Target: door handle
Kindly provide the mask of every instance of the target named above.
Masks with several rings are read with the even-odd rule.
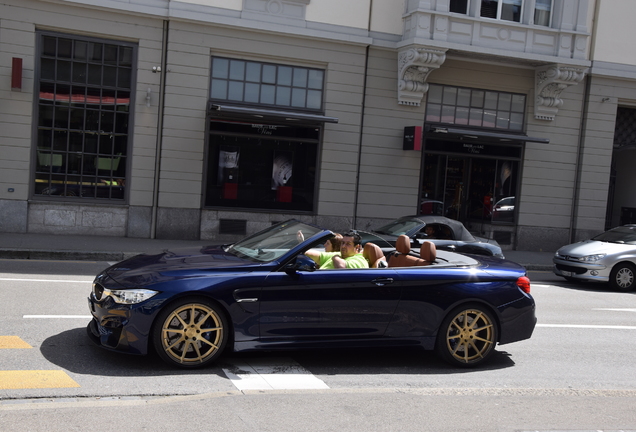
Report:
[[[391,278],[379,278],[372,280],[372,284],[373,283],[378,286],[382,286],[386,285],[391,284],[395,281]]]

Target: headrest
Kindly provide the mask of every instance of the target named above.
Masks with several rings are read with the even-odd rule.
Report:
[[[404,235],[400,235],[397,240],[396,243],[396,249],[399,253],[403,254],[407,254],[409,253],[411,249],[410,244],[410,239],[408,236]]]
[[[420,251],[420,258],[426,261],[431,262],[435,261],[436,257],[436,248],[435,244],[429,241],[424,241],[421,246]]]
[[[365,243],[363,250],[363,254],[364,258],[368,261],[371,267],[373,267],[379,259],[384,259],[384,255],[380,247],[372,243]]]

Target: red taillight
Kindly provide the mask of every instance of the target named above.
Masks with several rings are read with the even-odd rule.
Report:
[[[528,277],[524,276],[523,277],[519,277],[517,281],[517,286],[524,292],[528,294],[530,293],[530,280]]]

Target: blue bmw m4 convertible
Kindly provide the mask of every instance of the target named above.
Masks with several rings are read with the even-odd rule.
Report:
[[[417,345],[427,350],[435,350],[441,358],[454,365],[466,367],[480,365],[490,358],[496,346],[530,338],[536,325],[535,306],[525,269],[516,263],[492,257],[464,255],[436,249],[425,241],[420,250],[411,250],[408,236],[392,245],[379,238],[373,243],[366,234],[363,254],[371,268],[320,269],[308,251],[314,251],[334,236],[334,232],[294,220],[278,224],[234,244],[169,250],[156,254],[143,254],[123,261],[106,269],[96,277],[88,300],[92,319],[87,328],[88,336],[103,348],[133,354],[146,355],[154,350],[168,364],[185,368],[203,367],[212,363],[225,351]]]

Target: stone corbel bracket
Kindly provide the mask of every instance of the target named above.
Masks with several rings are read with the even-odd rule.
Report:
[[[430,73],[434,70],[438,69],[444,62],[446,58],[446,50],[433,49],[429,48],[412,48],[414,47],[399,51],[398,58],[398,103],[401,105],[420,106],[422,100],[424,95],[428,90],[429,85],[426,81]]]
[[[586,68],[558,65],[550,65],[535,69],[535,91],[536,93],[534,115],[535,119],[551,121],[554,120],[559,108],[563,105],[563,101],[560,97],[563,90],[572,85],[575,85],[582,81],[588,69]]]

